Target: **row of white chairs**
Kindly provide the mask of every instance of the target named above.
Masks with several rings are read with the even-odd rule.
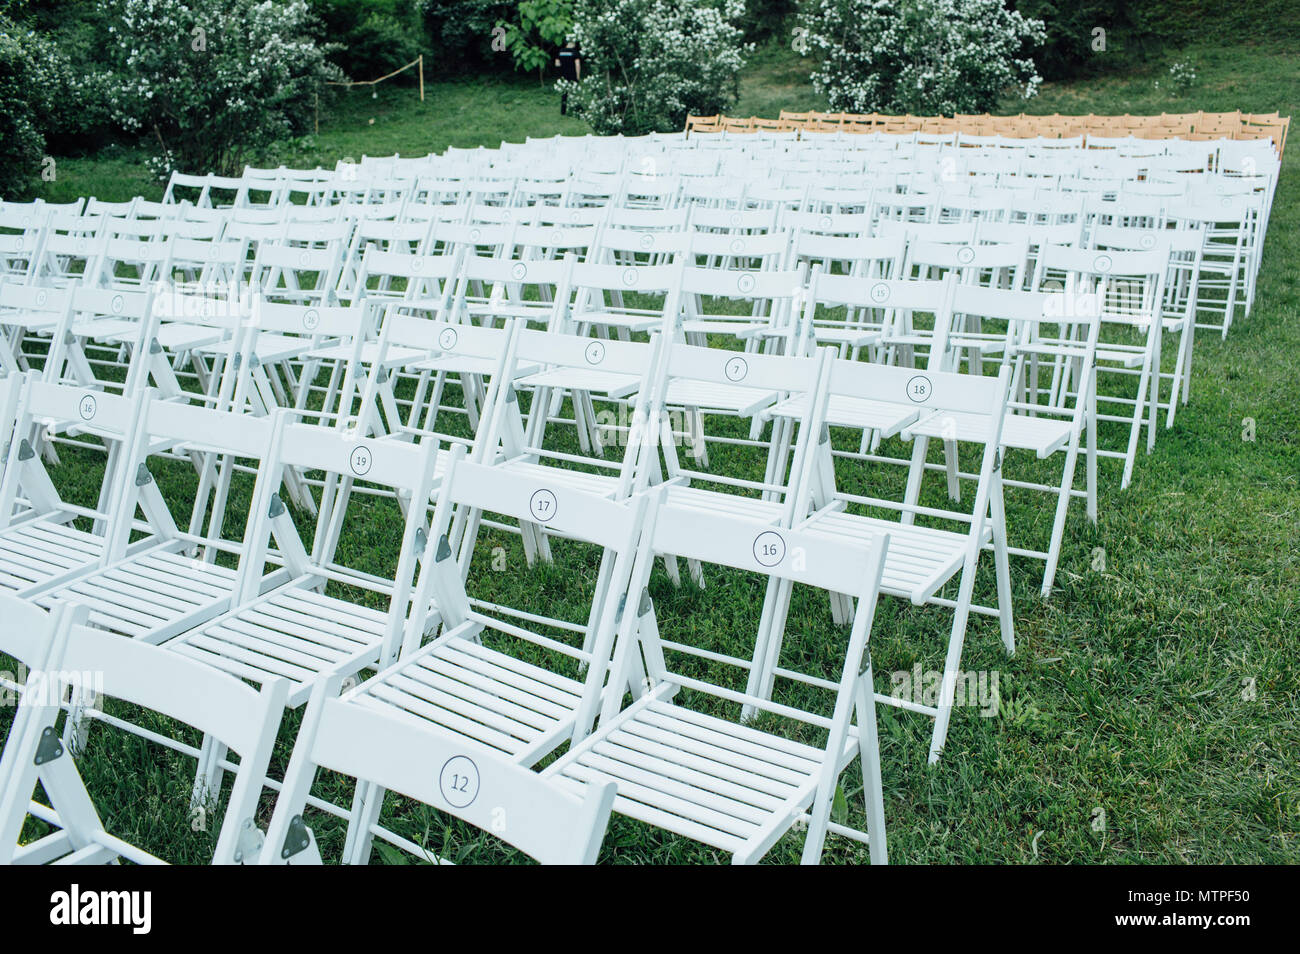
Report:
[[[1143,231],[1130,233],[1131,242],[1186,241],[1189,230],[1202,236],[1197,258],[1198,327],[1227,330],[1238,311],[1250,314],[1267,223],[1257,196],[1223,196],[1214,204],[1198,206],[1159,196],[1128,197],[1116,202],[1086,202],[1064,197],[1018,201],[1006,195],[979,197],[905,196],[867,191],[856,198],[862,212],[844,212],[839,204],[803,211],[713,209],[691,206],[665,210],[605,208],[563,210],[538,205],[519,211],[480,205],[423,207],[418,217],[412,208],[376,207],[363,216],[346,218],[343,207],[284,207],[295,210],[294,221],[277,221],[274,210],[207,210],[212,216],[183,222],[162,219],[15,210],[0,221],[21,232],[1,237],[4,271],[19,281],[78,273],[97,285],[114,277],[111,270],[134,253],[138,272],[146,265],[154,272],[165,255],[206,277],[218,269],[233,280],[238,265],[254,283],[262,283],[258,273],[270,269],[273,282],[291,273],[315,275],[316,289],[332,293],[339,281],[349,282],[367,244],[425,252],[455,244],[510,257],[550,257],[569,249],[589,259],[604,257],[601,246],[624,230],[744,233],[747,244],[764,242],[753,233],[772,231],[837,236],[848,260],[854,242],[904,230],[925,240],[971,243],[974,230],[942,227],[983,223],[986,235],[1004,239],[1022,236],[1033,246],[1046,239],[1059,244],[1095,244],[1094,231],[1112,224]],[[829,238],[821,243],[826,259],[835,253]],[[254,247],[267,261],[249,261]],[[696,239],[719,247],[721,239]]]
[[[123,636],[148,639],[168,639],[193,620],[185,614],[197,612],[202,615],[205,610],[196,609],[192,603],[171,599],[180,605],[159,605],[157,600],[150,601],[147,597],[149,586],[156,586],[156,580],[147,577],[142,580],[135,580],[127,573],[128,579],[121,581],[124,571],[122,565],[116,564],[112,571],[123,585],[134,586],[127,595],[141,602],[126,612],[122,612],[116,598],[111,598],[97,605],[95,621],[100,625],[108,627]],[[914,602],[923,601],[934,593],[945,579],[951,579],[961,560],[956,558],[962,548],[960,535],[955,540],[931,534],[928,541],[924,536],[916,537],[922,532],[918,529],[908,533],[913,537],[912,552],[905,557],[899,566],[906,569],[895,569],[890,576],[889,590],[908,597]],[[905,392],[905,399],[896,397],[894,402],[898,408],[891,416],[891,427],[896,428],[912,423],[920,423],[916,408],[927,406],[928,400],[925,394],[916,392],[917,384],[913,380],[916,376],[910,370],[881,368],[859,362],[845,361],[843,367],[854,369],[854,377],[850,377],[850,389],[844,396],[850,400],[859,402],[879,415],[882,403],[872,391],[855,393],[851,381],[864,374],[867,387],[880,387],[885,379],[893,381],[889,388],[901,389]],[[375,364],[383,365],[388,348],[408,342],[404,335],[424,336],[425,347],[436,341],[443,352],[448,348],[444,335],[450,331],[458,338],[457,347],[469,342],[471,334],[492,336],[493,330],[460,323],[441,326],[432,323],[427,319],[412,319],[404,323],[390,315],[383,327],[383,334],[379,343],[379,352],[374,359]],[[746,370],[746,374],[738,374],[734,367],[728,369],[729,362],[725,352],[696,349],[704,360],[717,360],[720,367],[712,384],[715,388],[725,387],[729,383],[734,385],[739,381],[746,381],[751,393],[748,401],[753,402],[762,392],[777,387],[776,381],[792,379],[785,368],[778,373],[769,372],[766,379],[769,383],[757,393],[748,384],[749,365],[760,365],[764,362],[799,360],[785,357],[756,354],[740,359]],[[569,350],[573,356],[568,366],[590,373],[591,355],[589,349],[594,341],[600,344],[602,357],[618,348],[628,348],[645,347],[634,342],[600,341],[584,337],[575,338]],[[966,565],[963,570],[961,592],[954,607],[959,619],[954,625],[953,643],[957,656],[949,661],[955,664],[959,660],[961,639],[964,635],[964,614],[969,612],[970,588],[973,583],[973,567]],[[921,376],[928,386],[936,380],[955,379],[956,386],[964,388],[973,387],[978,384],[987,390],[991,386],[991,393],[1001,396],[1000,400],[1004,403],[1007,391],[1005,372],[1000,380],[995,381],[987,379],[980,381],[970,376],[954,375],[943,373],[938,377],[933,373]],[[987,425],[981,427],[977,421],[963,421],[969,428],[969,432],[984,440],[985,453],[981,479],[986,482],[992,478],[991,462],[998,446],[998,438],[986,436]],[[538,355],[539,359],[551,354],[551,378],[547,379],[547,386],[555,386],[554,372],[557,368],[553,351],[560,339],[555,333],[537,333],[532,347],[543,349]],[[687,502],[681,509],[710,511],[718,508],[718,497],[696,492],[683,497]],[[233,585],[231,578],[220,573],[217,567],[202,571],[205,585],[216,588],[218,604],[224,592],[223,586],[227,588]],[[976,529],[972,531],[974,542],[966,545],[967,562],[978,558],[978,553],[985,539],[982,523],[987,517],[978,515]],[[38,466],[38,459],[28,446],[25,450],[20,441],[17,445],[17,463],[29,470]],[[100,584],[81,581],[76,584],[69,595],[87,597],[100,592],[97,588]],[[30,431],[37,418],[46,420],[49,412],[41,408],[29,412],[24,424],[18,424],[18,431]],[[1004,635],[1010,646],[1010,606],[1004,601],[1002,606],[994,612],[1001,617]],[[634,360],[624,360],[625,376],[629,376],[636,367],[650,367],[654,364],[642,356]],[[142,614],[146,620],[155,616],[164,621],[160,629],[143,626],[140,618],[131,614],[138,613],[145,608],[142,603],[149,607],[149,611]],[[918,553],[926,552],[927,548],[931,551],[926,560],[934,562],[933,569],[923,571],[916,577]],[[938,436],[947,441],[953,441],[957,436],[947,432],[951,422],[946,419],[940,423],[930,422],[932,428],[938,426]],[[741,505],[733,501],[732,506],[758,507],[760,514],[766,511],[767,518],[760,516],[757,522],[762,525],[764,521],[771,522],[771,508],[763,508],[761,500]],[[962,398],[945,406],[950,413],[955,406],[968,411],[973,406],[968,394],[963,391]],[[477,354],[484,358],[501,351],[500,341],[487,345],[480,345]],[[149,487],[149,481],[139,482],[139,469],[128,466],[118,468],[119,473],[128,475],[135,474],[135,486]],[[765,677],[764,670],[756,663],[752,663],[750,673],[761,683]],[[838,513],[846,498],[832,504],[826,512],[828,519]],[[807,415],[814,404],[809,395],[804,395],[802,415]],[[370,433],[370,426],[363,411],[359,425],[363,433]],[[936,726],[936,739],[933,752],[937,755],[938,747],[942,745],[941,729]],[[988,420],[1001,420],[1003,403],[997,410],[989,413]],[[78,410],[79,428],[84,428],[88,415],[84,410]],[[574,476],[580,486],[591,487],[591,478]],[[664,308],[664,314],[676,316],[679,312],[675,304]],[[535,387],[540,383],[534,371],[520,382],[525,384],[530,377]],[[49,581],[35,584],[40,592],[49,592]],[[78,404],[79,409],[85,402],[87,397],[94,398],[94,392],[82,394]],[[832,539],[837,533],[842,536],[847,531],[836,523],[837,529],[831,533]],[[938,551],[953,546],[958,545],[947,557]],[[214,433],[215,429],[210,424],[200,428],[206,433]],[[504,409],[510,408],[510,401],[504,401],[494,405]],[[816,428],[810,428],[805,420],[802,433],[814,432]],[[47,482],[31,477],[31,482],[46,487]],[[241,456],[253,454],[253,448],[248,448],[240,451]],[[377,404],[372,397],[362,407],[373,407]],[[772,632],[763,632],[763,636],[770,641],[774,638]],[[128,419],[141,419],[137,413],[124,415]],[[522,424],[517,422],[514,429],[517,434],[523,430]],[[592,387],[590,381],[578,381],[582,386],[588,388]],[[942,718],[943,705],[933,714]],[[196,546],[199,542],[198,538],[192,536],[188,539]],[[321,546],[313,546],[313,553],[323,552]],[[978,496],[988,500],[986,488]],[[224,450],[228,454],[235,454],[235,449],[229,447]],[[53,508],[57,510],[60,504],[49,504],[46,510]],[[953,282],[948,282],[949,295],[955,286]],[[786,493],[787,501],[793,497],[788,487]],[[545,420],[535,415],[531,423]],[[1000,581],[1005,581],[1005,572],[999,572]],[[823,486],[822,493],[834,494],[833,490],[828,491]],[[543,397],[534,397],[544,407]],[[671,479],[677,479],[683,476],[679,471]],[[990,504],[990,513],[996,512],[997,508]],[[494,438],[488,446],[495,447],[497,442]],[[297,466],[307,466],[306,462],[295,462]],[[673,446],[669,440],[665,445],[666,450]],[[74,575],[83,568],[77,567],[72,570]],[[710,475],[701,473],[700,478],[708,479]],[[205,546],[216,548],[216,544],[209,542]],[[371,375],[371,382],[377,381],[377,375]],[[493,375],[493,381],[501,380],[499,375]],[[628,446],[639,446],[638,442],[630,442]],[[916,459],[924,460],[923,451]],[[928,435],[928,431],[920,430],[919,434]],[[664,399],[668,401],[668,392],[664,391]],[[874,380],[881,375],[886,376],[879,381]],[[332,545],[328,544],[323,549],[328,551]],[[902,526],[906,526],[910,522],[905,519]],[[166,526],[168,521],[161,519],[161,523]],[[684,284],[679,276],[678,286]],[[501,442],[505,446],[506,442],[504,435]],[[537,435],[537,430],[533,427],[532,433]],[[1005,552],[1000,556],[1005,562]],[[572,387],[575,383],[570,379],[569,383]],[[805,493],[813,494],[811,488]],[[930,283],[932,290],[936,283]],[[161,567],[153,572],[161,572]],[[158,559],[156,554],[150,558]],[[65,412],[70,420],[71,415]],[[187,539],[182,535],[179,539]],[[495,333],[500,334],[499,328]]]
[[[9,861],[155,860],[105,830],[77,764],[95,725],[132,732],[197,759],[193,804],[206,807],[234,779],[213,860],[293,864],[321,857],[309,816],[324,812],[346,822],[342,860],[368,861],[376,839],[429,858],[430,849],[384,823],[387,790],[458,817],[544,861],[594,861],[611,811],[752,862],[791,832],[802,833],[804,861],[820,859],[828,833],[867,842],[872,861],[887,860],[875,707],[886,704],[933,718],[929,755],[935,761],[946,743],[970,615],[994,617],[1007,652],[1015,651],[1010,556],[1041,556],[1049,591],[1070,501],[1082,496],[1095,520],[1099,425],[1114,422],[1127,431],[1123,483],[1129,481],[1142,428],[1154,442],[1157,417],[1185,399],[1206,232],[1163,227],[1121,210],[1063,245],[1049,232],[1013,237],[1004,223],[907,221],[922,195],[893,199],[901,214],[834,234],[854,212],[778,211],[788,224],[824,218],[823,230],[676,226],[677,209],[605,209],[579,247],[551,220],[528,258],[482,223],[426,219],[424,238],[357,217],[313,237],[288,220],[237,225],[235,209],[210,236],[153,225],[111,252],[100,230],[183,220],[137,209],[69,233],[88,244],[59,251],[0,283],[0,319],[10,331],[0,407],[9,435],[0,495],[0,589],[18,628],[0,647],[31,670],[0,763],[0,850]],[[936,706],[875,693],[868,644],[879,593],[953,613]],[[510,530],[530,564],[593,547],[600,554],[584,619],[473,596],[489,535]],[[725,652],[686,627],[662,632],[648,588],[656,564],[677,585],[682,558],[696,583],[742,570],[766,580],[757,627]],[[824,590],[846,654],[798,670],[783,652],[794,582]],[[1017,484],[1056,495],[1052,541],[1041,554],[1011,546],[1002,493]],[[57,490],[63,449],[102,449],[102,477],[95,506],[76,505]],[[388,499],[403,527],[380,574],[346,541]],[[96,690],[200,729],[199,747],[92,704]],[[865,823],[858,831],[830,818],[840,773],[861,764]],[[1064,460],[1059,484],[1005,480],[1004,456],[1016,450]],[[306,707],[287,771],[271,778],[268,762],[285,707]],[[356,779],[350,805],[334,805],[312,791],[320,767]],[[971,487],[970,510],[923,503],[925,477],[943,472],[950,504]],[[867,473],[873,464],[906,467],[902,500]],[[1139,378],[1126,398],[1096,386],[1101,368]],[[176,257],[182,239],[220,247],[233,224],[229,255]],[[704,418],[738,417],[749,438],[705,433]],[[764,475],[736,466],[727,445],[758,448]],[[976,572],[991,561],[993,606],[976,604]],[[269,789],[276,803],[266,835],[257,830],[257,801]],[[166,495],[153,477],[164,469],[190,489]],[[314,250],[340,263],[320,285]],[[1160,360],[1167,334],[1179,341],[1172,372]],[[49,833],[18,845],[30,817]],[[792,736],[768,728],[782,718],[805,726]],[[1078,456],[1084,455],[1088,489],[1073,487]],[[912,442],[911,454],[889,456],[895,437]],[[1104,399],[1121,400],[1122,414],[1097,413]],[[615,213],[641,216],[632,227],[610,225]]]
[[[12,591],[25,606],[49,609],[55,617],[24,628],[3,647],[38,672],[99,672],[103,691],[184,720],[207,733],[198,751],[152,736],[199,759],[197,799],[221,790],[222,772],[235,771],[237,796],[223,823],[217,861],[250,860],[264,847],[251,831],[249,801],[268,783],[280,792],[263,860],[297,860],[314,845],[300,818],[318,764],[361,779],[348,819],[347,860],[368,858],[384,789],[390,788],[467,818],[546,860],[592,860],[599,832],[574,856],[572,840],[543,837],[561,819],[581,814],[602,830],[609,807],[753,861],[790,828],[807,821],[806,861],[819,856],[838,776],[854,751],[866,756],[872,860],[885,860],[872,694],[865,648],[886,541],[879,535],[865,548],[719,513],[708,516],[714,533],[698,535],[699,513],[663,503],[662,490],[643,487],[618,500],[501,460],[480,463],[428,440],[357,439],[355,433],[295,422],[284,412],[258,419],[142,396],[134,400],[28,379],[18,395],[22,422],[68,415],[131,450],[104,517],[107,540],[95,559]],[[673,703],[677,688],[709,688],[669,667],[645,588],[655,552],[757,572],[859,597],[847,660],[830,718],[717,687],[718,697],[830,730],[822,751]],[[101,829],[74,763],[62,755],[84,748],[87,721],[132,728],[58,688],[19,710],[30,718],[12,727],[3,762],[7,851],[29,812],[56,829],[10,856],[19,860],[152,860]],[[586,539],[606,552],[588,621],[571,629],[584,637],[583,650],[525,630],[539,615],[468,601],[451,540],[472,555],[469,519],[485,510],[532,524],[548,538]],[[408,504],[397,572],[388,587],[335,563],[317,538],[309,556],[273,489],[290,463],[403,489]],[[147,469],[153,452],[179,441],[199,453],[220,452],[260,460],[246,530],[238,543],[178,531]],[[568,679],[483,645],[484,627],[584,661],[586,680]],[[628,778],[596,749],[632,731],[661,731],[668,722],[700,737],[685,752],[654,745],[627,763]],[[263,778],[281,707],[310,701],[293,760],[283,781]],[[57,551],[65,556],[83,534],[61,523],[56,514],[25,513],[3,536],[62,534]],[[42,487],[40,459],[22,439],[6,466],[6,484]],[[331,580],[388,594],[387,616],[320,592]],[[258,684],[238,706],[233,688],[202,693],[212,706],[182,706],[215,680],[175,659]],[[524,770],[564,742],[591,741],[548,768],[549,784]],[[203,562],[198,551],[221,546],[238,556],[234,570]],[[414,764],[453,766],[438,779],[417,784],[407,769]],[[339,698],[340,682],[365,668],[378,673]],[[49,806],[29,802],[36,779],[50,798]],[[759,363],[803,361],[822,369],[828,360],[761,358]],[[492,788],[477,810],[466,812],[483,784]],[[335,525],[323,504],[317,535]],[[731,751],[739,743],[751,754],[738,766]],[[641,703],[621,711],[625,688]],[[757,786],[753,800],[736,796],[746,783]],[[146,527],[131,518],[138,506],[151,518]],[[228,763],[227,745],[241,754],[237,767]],[[73,631],[57,634],[60,611]],[[684,764],[697,784],[682,786]],[[399,847],[419,847],[383,831]]]
[[[170,293],[156,303],[149,285],[122,291],[5,286],[0,295],[10,306],[0,317],[13,331],[34,332],[55,342],[57,376],[68,361],[83,384],[103,380],[90,349],[107,345],[130,357],[152,351],[146,376],[173,397],[182,389],[175,364],[191,360],[211,399],[218,399],[214,372],[194,360],[203,357],[238,364],[240,340],[251,349],[243,359],[252,381],[226,393],[247,392],[261,414],[278,405],[303,406],[313,384],[300,375],[304,357],[325,346],[332,324],[354,329],[344,337],[373,337],[391,300],[447,299],[455,320],[480,322],[521,315],[547,328],[620,335],[651,329],[658,319],[622,306],[622,292],[667,293],[670,268],[635,260],[642,253],[653,263],[692,247],[724,259],[760,259],[760,270],[688,267],[685,333],[700,342],[710,334],[741,338],[745,351],[807,347],[816,340],[837,345],[843,354],[912,364],[934,334],[911,319],[912,311],[938,311],[939,299],[914,296],[915,306],[885,308],[884,290],[900,279],[933,279],[951,271],[965,287],[1049,290],[1105,275],[1124,286],[1125,299],[1103,314],[1122,335],[1139,325],[1143,335],[1137,347],[1120,339],[1102,350],[1103,365],[1140,380],[1136,396],[1117,397],[1121,413],[1102,418],[1128,426],[1125,450],[1097,452],[1124,459],[1123,485],[1131,478],[1140,432],[1146,427],[1148,450],[1155,440],[1157,414],[1165,412],[1168,427],[1190,387],[1191,328],[1189,304],[1195,300],[1195,236],[1180,250],[1187,255],[1173,295],[1164,290],[1174,282],[1154,266],[1169,259],[1149,249],[1124,255],[1124,245],[1144,247],[1160,233],[1139,232],[1125,240],[1122,229],[1101,230],[1102,250],[1078,252],[1045,243],[1030,261],[1025,243],[971,244],[861,240],[850,246],[833,237],[797,236],[789,262],[786,241],[768,236],[721,237],[621,230],[609,233],[610,264],[595,264],[366,251],[351,298],[367,305],[365,318],[340,308],[315,308],[302,283],[245,300],[205,302]],[[1025,311],[1011,294],[980,310],[973,301],[964,315],[968,367],[982,370],[988,357],[1008,364],[1016,326],[992,334],[978,331],[982,320],[1009,321]],[[747,315],[707,315],[703,302],[738,297],[755,303]],[[859,280],[839,289],[826,261],[849,254],[850,276]],[[1026,447],[1048,455],[1061,448],[1061,435],[1043,432]],[[1159,355],[1166,332],[1177,337],[1177,361],[1165,372]],[[795,315],[810,310],[807,341],[790,344]],[[156,338],[170,362],[143,345]],[[250,319],[258,326],[257,334],[240,339]],[[583,440],[598,441],[589,417]],[[19,368],[29,357],[19,352],[8,363]],[[763,251],[769,251],[775,267],[762,269]],[[160,334],[145,330],[150,318],[159,321]],[[850,310],[837,317],[824,312],[842,305]],[[196,328],[195,314],[216,311]],[[330,341],[335,359],[347,349]],[[1059,549],[1059,527],[1050,550]],[[338,394],[335,380],[326,403]],[[288,295],[293,304],[270,300]],[[1162,320],[1153,319],[1160,301]]]

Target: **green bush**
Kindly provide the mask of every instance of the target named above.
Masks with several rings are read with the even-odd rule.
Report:
[[[653,131],[680,131],[689,113],[711,115],[729,109],[738,99],[738,75],[751,48],[744,44],[737,22],[744,8],[740,0],[684,2],[677,0],[576,0],[574,7],[574,37],[582,52],[581,82],[558,81],[557,89],[572,96],[575,113],[587,121],[598,135],[638,135]]]
[[[1136,30],[1130,15],[1130,4],[1122,0],[1015,0],[1009,5],[1027,17],[1043,20],[1048,39],[1034,57],[1044,78],[1054,80],[1092,73],[1128,60],[1139,53],[1152,38]]]
[[[517,20],[497,24],[505,30],[503,40],[513,59],[516,69],[528,72],[536,71],[540,79],[553,63],[555,55],[570,36],[573,26],[573,0],[520,0],[517,7]]]
[[[109,110],[101,60],[106,23],[97,5],[66,0],[0,0],[0,16],[9,16],[10,27],[23,35],[22,44],[33,60],[39,75],[33,95],[39,96],[41,108],[34,121],[46,140],[46,148],[63,154],[92,152],[111,141],[116,131]]]
[[[987,111],[1011,88],[1026,100],[1035,95],[1042,78],[1026,53],[1045,40],[1044,24],[1005,7],[1004,0],[912,0],[906,7],[884,0],[809,0],[801,10],[799,26],[814,64],[812,74],[813,89],[826,95],[831,110],[938,115]]]
[[[161,176],[173,169],[194,173],[234,174],[274,142],[308,131],[315,100],[327,80],[341,77],[339,70],[325,60],[331,48],[318,44],[313,34],[316,24],[304,0],[102,0],[113,17],[105,53],[111,66],[109,93],[114,119],[156,152],[151,164]]]
[[[1208,37],[1230,35],[1242,39],[1300,41],[1300,16],[1296,0],[1257,0],[1250,4],[1234,4],[1213,0],[1016,0],[1009,5],[1026,16],[1044,20],[1048,42],[1034,55],[1041,74],[1048,79],[1063,79],[1144,63],[1163,47],[1177,46]]]
[[[368,80],[377,78],[413,61],[424,48],[424,31],[415,0],[312,0],[311,6],[322,25],[321,39],[339,47],[330,54],[330,60],[353,80]]]
[[[506,50],[504,29],[497,30],[499,22],[514,22],[517,4],[503,0],[418,0],[433,53],[432,58],[426,58],[426,68],[445,74],[470,73],[485,70],[505,70],[513,67],[513,59]]]
[[[738,21],[747,42],[762,43],[775,39],[783,43],[791,37],[790,25],[798,5],[798,0],[746,0],[745,11]]]
[[[45,138],[36,124],[46,104],[38,78],[38,66],[31,49],[31,35],[18,27],[6,17],[0,16],[0,198],[8,199],[23,198],[30,194],[45,153]]]

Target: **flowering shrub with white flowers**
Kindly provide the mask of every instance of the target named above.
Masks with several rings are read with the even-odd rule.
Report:
[[[110,19],[105,55],[110,67],[109,102],[115,121],[128,131],[138,132],[156,152],[150,167],[163,176],[173,169],[189,172],[238,173],[243,164],[277,140],[307,131],[315,98],[325,80],[341,78],[341,73],[325,59],[330,47],[318,44],[312,34],[315,24],[306,0],[102,0]]]
[[[572,34],[581,52],[582,72],[579,82],[559,81],[556,89],[568,92],[575,112],[589,123],[597,134],[635,134],[682,129],[688,113],[713,114],[727,110],[738,97],[738,74],[751,47],[744,44],[738,23],[744,11],[744,0],[574,0]]]
[[[1167,77],[1167,88],[1172,96],[1181,96],[1187,93],[1197,82],[1197,75],[1195,69],[1190,63],[1181,61],[1171,65]],[[1157,89],[1161,88],[1158,80],[1155,84]]]
[[[1036,95],[1041,79],[1028,51],[1046,41],[1044,23],[1008,9],[1000,0],[806,0],[799,17],[799,26],[806,31],[806,50],[815,60],[812,78],[815,89],[827,96],[832,111],[902,113],[925,115],[986,112],[995,106],[999,97],[1012,88],[1026,99]]]

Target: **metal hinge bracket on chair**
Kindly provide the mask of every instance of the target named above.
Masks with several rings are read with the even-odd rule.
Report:
[[[445,534],[440,537],[437,551],[435,559],[440,562],[452,556],[452,551],[447,537]]]
[[[236,863],[241,864],[255,862],[260,855],[265,839],[265,835],[256,825],[251,817],[243,820],[237,839],[233,858]]]
[[[416,556],[422,556],[427,546],[428,539],[428,535],[424,528],[418,528],[415,533],[414,548]]]
[[[22,439],[20,445],[18,457],[19,461],[25,461],[35,457],[35,452],[30,443],[27,439]]]
[[[310,844],[310,832],[303,819],[302,815],[295,815],[290,821],[284,844],[281,851],[281,857],[286,860],[308,848]]]
[[[626,594],[622,594],[620,597],[615,619],[616,624],[621,622],[626,607],[627,599]]]
[[[1002,452],[999,448],[995,453],[995,457],[993,467],[993,472],[1000,472],[1002,464]]]
[[[163,352],[163,348],[156,337],[150,341],[149,352],[152,354],[159,354]]]
[[[135,479],[135,486],[142,487],[147,485],[153,481],[153,478],[145,463],[141,462],[138,467]]]
[[[286,512],[286,507],[283,501],[278,494],[272,496],[268,514],[269,518],[274,519]]]
[[[652,608],[652,600],[647,587],[642,592],[640,603],[638,609],[638,615],[643,616],[649,613]]]
[[[871,658],[869,649],[864,651],[858,670],[858,675],[861,676],[867,673],[871,668]]]
[[[42,730],[41,737],[34,759],[34,764],[39,766],[55,760],[64,755],[64,747],[57,731],[52,727],[47,726]]]

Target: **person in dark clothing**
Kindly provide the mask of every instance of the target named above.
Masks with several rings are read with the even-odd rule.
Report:
[[[581,66],[581,55],[575,42],[571,40],[558,53],[554,64],[560,73],[560,78],[576,83],[580,80]],[[567,111],[567,101],[568,95],[567,91],[562,93],[561,102],[561,115],[565,115]]]

